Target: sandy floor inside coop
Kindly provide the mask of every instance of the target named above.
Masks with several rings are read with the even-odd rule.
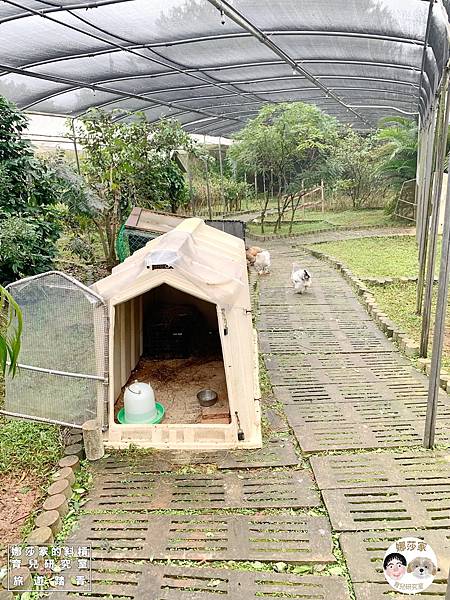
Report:
[[[229,407],[225,374],[223,361],[215,359],[184,359],[158,360],[141,358],[136,368],[132,373],[125,387],[129,385],[136,380],[150,384],[154,390],[156,401],[164,405],[165,411],[165,416],[162,422],[166,424],[219,423],[230,423]],[[212,389],[218,393],[218,400],[213,407],[201,407],[196,396],[199,391],[205,388]],[[116,423],[118,412],[123,406],[123,388],[115,407]]]

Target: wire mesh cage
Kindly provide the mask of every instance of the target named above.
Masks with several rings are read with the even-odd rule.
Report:
[[[7,377],[3,413],[70,425],[81,426],[86,420],[94,418],[100,413],[102,419],[106,404],[106,387],[108,362],[106,338],[107,332],[107,316],[105,307],[100,297],[72,278],[62,273],[52,272],[25,279],[10,285],[9,290],[21,309],[24,323],[18,373],[14,378]]]
[[[147,232],[127,229],[124,225],[120,228],[116,243],[116,251],[119,262],[122,262],[129,256],[146,245],[151,240],[160,235],[160,233],[152,232]]]
[[[161,235],[163,232],[139,230],[135,228],[131,229],[127,228],[124,223],[119,231],[116,241],[116,252],[118,260],[122,262],[128,257],[138,250],[144,247],[150,241]],[[238,220],[204,220],[206,224],[237,237],[245,241],[245,223]]]

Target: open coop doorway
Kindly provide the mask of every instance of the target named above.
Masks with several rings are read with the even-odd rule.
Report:
[[[123,407],[123,396],[125,388],[136,380],[150,384],[154,390],[156,400],[165,407],[164,424],[230,424],[230,414],[226,379],[216,305],[165,284],[163,284],[115,307],[117,317],[114,336],[115,363],[121,367],[115,370],[115,400],[114,414],[116,424],[118,411]],[[219,399],[212,407],[201,407],[196,394],[204,388],[215,390]]]

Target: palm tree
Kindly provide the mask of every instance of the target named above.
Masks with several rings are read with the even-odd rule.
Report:
[[[18,358],[20,350],[22,328],[23,324],[21,310],[11,295],[0,285],[0,375],[2,376],[9,372],[13,377],[16,371]]]
[[[416,177],[416,170],[418,138],[417,122],[403,117],[395,116],[385,118],[380,120],[379,129],[376,137],[381,143],[377,153],[379,161],[379,172],[389,180],[395,187],[400,188],[403,183]]]

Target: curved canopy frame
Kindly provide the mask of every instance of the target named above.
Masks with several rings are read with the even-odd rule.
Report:
[[[163,116],[177,117],[188,131],[205,134],[212,133],[228,134],[239,129],[266,103],[301,101],[314,103],[326,112],[359,129],[373,128],[381,117],[395,113],[427,119],[449,58],[447,0],[308,0],[300,3],[289,0],[98,0],[0,0],[0,93],[17,103],[20,108],[41,113],[77,117],[92,107],[143,111],[152,122]]]

